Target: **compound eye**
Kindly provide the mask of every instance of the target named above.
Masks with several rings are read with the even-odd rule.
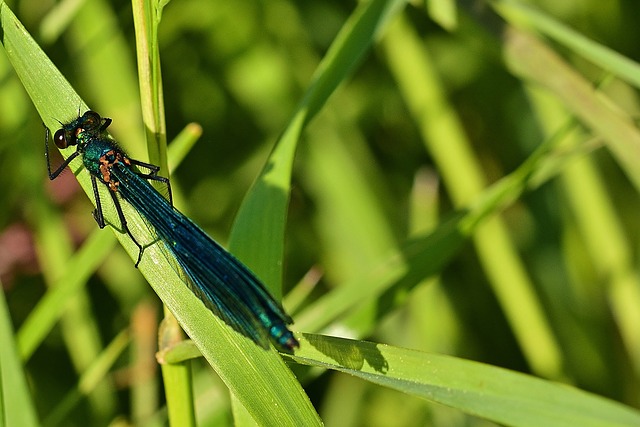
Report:
[[[66,137],[64,129],[59,129],[54,135],[54,140],[57,147],[61,149],[64,149],[71,145],[69,141],[68,142]]]

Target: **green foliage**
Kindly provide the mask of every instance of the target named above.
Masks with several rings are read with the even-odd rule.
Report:
[[[614,426],[639,425],[640,365],[640,286],[636,262],[640,135],[636,129],[638,64],[633,61],[637,27],[624,11],[627,3],[492,1],[482,9],[455,9],[454,1],[434,0],[410,7],[401,1],[337,2],[206,2],[196,0],[133,3],[135,21],[127,4],[92,1],[59,3],[45,11],[26,2],[12,9],[0,1],[4,55],[0,55],[0,204],[0,273],[8,304],[0,303],[0,426],[19,422],[25,425],[103,425],[124,417],[141,425],[190,424],[211,425],[245,424],[284,425],[415,425]],[[103,204],[114,233],[96,228],[85,196],[76,191],[70,172],[49,187],[42,151],[42,121],[52,131],[88,107],[114,120],[109,129],[133,157],[169,165],[177,205],[249,265],[277,295],[283,293],[302,347],[290,356],[262,350],[221,323],[188,291],[158,244],[148,247],[138,272],[116,240],[135,258],[137,249],[118,230],[118,220],[105,192]],[[184,342],[167,319],[158,332],[159,307],[152,288],[192,340]],[[135,235],[153,239],[145,223],[127,206],[123,207]],[[92,195],[88,175],[75,161],[72,169],[85,192]],[[165,391],[161,394],[155,358],[159,336]]]

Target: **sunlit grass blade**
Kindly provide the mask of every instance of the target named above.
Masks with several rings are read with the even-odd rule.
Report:
[[[304,334],[300,352],[291,357],[301,363],[340,371],[386,387],[456,408],[467,413],[509,426],[573,427],[578,425],[587,427],[634,426],[640,424],[640,412],[613,401],[561,384],[555,383],[493,366],[447,356],[433,354],[379,344],[310,334]]]
[[[136,35],[136,49],[138,69],[138,78],[141,100],[142,114],[146,132],[146,144],[149,158],[153,164],[158,165],[162,176],[169,176],[167,153],[167,141],[163,91],[161,73],[158,33],[163,7],[166,3],[154,1],[140,1],[134,0],[132,3],[134,24]],[[170,423],[191,426],[195,424],[195,411],[193,406],[192,381],[190,365],[186,364],[172,364],[161,366],[165,385]],[[181,336],[182,334],[170,310],[165,310],[165,329],[175,329],[170,335]]]
[[[161,73],[160,55],[158,41],[158,29],[163,8],[167,2],[155,1],[142,1],[132,0],[134,22],[136,33],[136,51],[138,62],[138,74],[143,121],[145,126],[148,153],[150,162],[160,166],[161,175],[166,175],[167,167],[166,149],[167,149],[165,113]]]

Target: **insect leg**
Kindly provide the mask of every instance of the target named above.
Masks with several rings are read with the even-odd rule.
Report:
[[[98,225],[101,229],[105,227],[105,223],[102,209],[100,197],[97,185],[97,179],[91,174],[91,180],[95,199],[96,203],[96,208],[92,213],[94,218]]]
[[[140,245],[133,235],[128,227],[126,219],[121,207],[120,203],[114,191],[108,191],[111,196],[121,223],[121,226],[124,232],[126,232],[137,247],[138,247],[139,251],[138,258],[135,264],[136,269],[141,261],[144,249],[142,245]]]
[[[173,206],[172,192],[170,183],[170,179],[156,174],[159,172],[159,166],[152,164],[133,159],[129,159],[130,163],[134,165],[148,169],[151,172],[147,174],[139,172],[140,171],[136,172],[137,175],[145,179],[163,183],[167,186],[168,195],[170,204]]]

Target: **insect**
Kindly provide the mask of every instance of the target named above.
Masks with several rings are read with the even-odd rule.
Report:
[[[106,227],[98,190],[98,182],[106,186],[116,209],[123,231],[129,236],[139,249],[136,268],[142,259],[144,248],[131,233],[121,206],[121,199],[131,205],[147,222],[182,270],[185,281],[193,293],[212,311],[226,323],[261,346],[267,348],[270,340],[282,350],[291,351],[300,345],[287,326],[292,320],[279,303],[275,301],[261,282],[248,268],[211,238],[204,231],[172,205],[170,184],[169,179],[158,175],[159,166],[131,159],[105,131],[112,121],[90,110],[68,123],[61,123],[61,128],[55,132],[53,140],[60,150],[75,145],[77,149],[52,173],[49,157],[49,130],[46,131],[45,150],[49,178],[53,181],[79,155],[90,174],[96,205],[93,215],[100,228]],[[169,194],[169,201],[151,185],[150,180],[166,184]]]

